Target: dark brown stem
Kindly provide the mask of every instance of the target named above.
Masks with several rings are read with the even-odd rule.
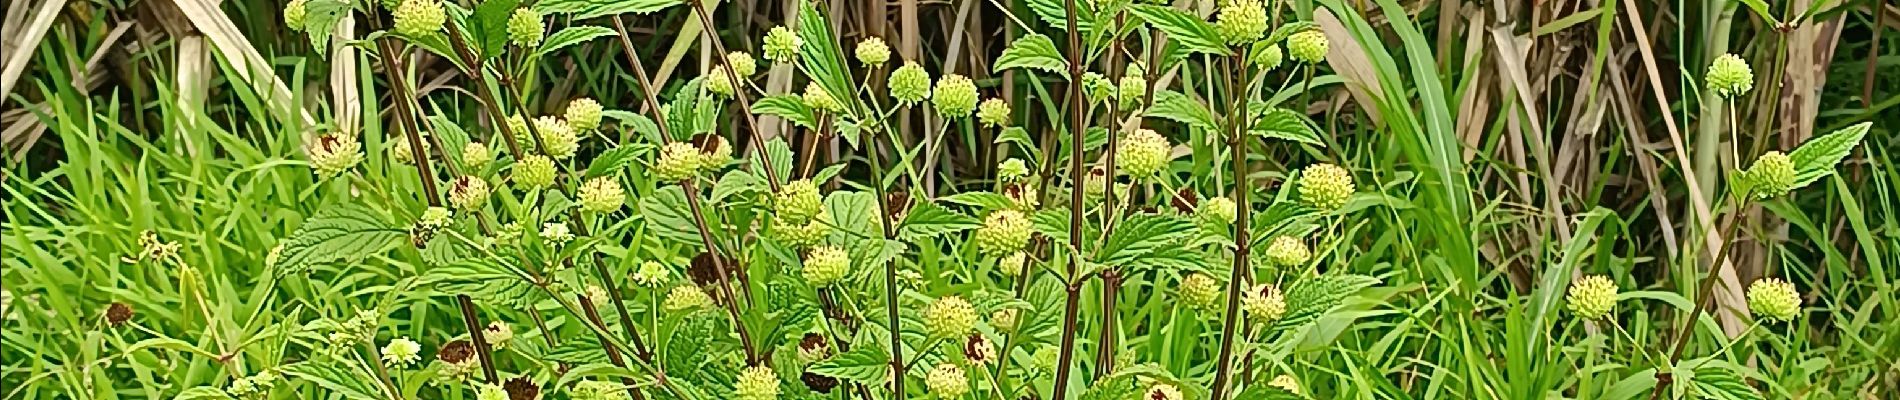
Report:
[[[738,308],[739,299],[732,288],[731,275],[719,248],[711,234],[703,212],[699,191],[696,184],[691,178],[681,182],[681,188],[686,192],[685,196],[704,245],[715,268],[726,307],[746,352],[748,365],[757,365],[761,360],[745,326]]]
[[[891,354],[890,365],[893,372],[893,397],[900,398],[905,397],[905,365],[903,361],[900,319],[898,310],[897,269],[896,261],[885,262],[885,272],[887,317]],[[867,151],[868,162],[872,171],[872,183],[878,205],[878,217],[884,240],[894,237],[894,231],[891,225],[891,208],[884,184],[884,172],[879,156],[882,150],[878,138],[884,135],[873,134],[868,138]]]
[[[595,306],[587,295],[581,294],[576,296],[579,304],[581,305],[586,317],[593,324],[600,327],[604,330],[606,326],[600,317]],[[603,341],[601,344],[611,363],[617,367],[626,368],[626,363],[619,348],[610,343]],[[622,382],[627,392],[633,400],[644,400],[644,395],[640,392],[632,379],[623,377]],[[622,321],[626,324],[631,324],[631,321]]]
[[[1111,372],[1113,368],[1117,292],[1121,283],[1119,266],[1110,266],[1103,273],[1102,324],[1097,343],[1097,349],[1095,377],[1099,378]],[[1115,227],[1116,181],[1118,174],[1117,154],[1118,138],[1121,128],[1119,113],[1120,98],[1118,93],[1117,99],[1108,103],[1109,129],[1105,151],[1104,180],[1104,201],[1101,211],[1103,226],[1103,237],[1110,235]],[[1118,69],[1124,44],[1118,36],[1112,43],[1107,62],[1110,69]],[[1117,27],[1125,22],[1125,15],[1117,14],[1116,19]],[[1126,75],[1127,69],[1121,68],[1121,75]]]
[[[1736,214],[1733,221],[1723,228],[1722,241],[1710,270],[1709,276],[1704,279],[1698,291],[1696,307],[1692,308],[1687,318],[1677,331],[1670,355],[1665,365],[1672,366],[1681,359],[1687,346],[1688,339],[1694,335],[1694,328],[1696,321],[1713,300],[1713,291],[1716,282],[1720,280],[1719,273],[1731,249],[1735,232],[1742,223],[1741,212],[1741,201],[1736,197],[1731,196],[1731,208]],[[1672,379],[1658,379],[1652,393],[1651,400],[1657,399],[1661,392],[1671,383]],[[1712,215],[1710,223],[1716,223]],[[1744,190],[1742,197],[1749,196]]]
[[[1232,373],[1234,346],[1240,296],[1243,282],[1250,273],[1249,263],[1252,244],[1249,235],[1251,206],[1249,199],[1250,188],[1246,181],[1248,173],[1246,137],[1246,124],[1243,81],[1244,59],[1241,55],[1231,58],[1230,87],[1227,92],[1231,105],[1229,119],[1230,131],[1229,146],[1232,153],[1234,178],[1233,201],[1238,205],[1235,223],[1235,239],[1236,247],[1233,265],[1226,294],[1227,300],[1215,377],[1212,390],[1214,400],[1225,400]]]
[[[1083,213],[1083,191],[1078,188],[1085,185],[1086,173],[1083,167],[1083,150],[1085,123],[1083,115],[1083,63],[1079,29],[1076,20],[1076,0],[1066,0],[1065,4],[1068,47],[1068,59],[1070,70],[1068,113],[1070,117],[1069,131],[1071,139],[1070,167],[1071,185],[1076,188],[1071,190],[1069,259],[1066,266],[1067,291],[1064,324],[1054,384],[1053,400],[1066,400],[1075,340],[1081,280],[1076,277],[1082,244],[1084,218]]]

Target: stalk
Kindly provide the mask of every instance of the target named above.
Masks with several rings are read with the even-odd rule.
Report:
[[[886,302],[891,354],[890,365],[893,371],[893,389],[894,397],[904,397],[905,373],[906,367],[903,361],[900,319],[898,309],[896,272],[897,268],[895,260],[885,263]],[[878,212],[880,225],[884,239],[888,240],[894,233],[891,222],[889,199],[884,186],[884,172],[879,156],[881,149],[876,138],[883,136],[874,134],[869,139],[867,155],[872,172],[872,183],[879,208]],[[887,120],[883,125],[889,125]]]
[[[1235,180],[1233,192],[1234,202],[1238,205],[1235,226],[1236,247],[1234,260],[1226,295],[1226,307],[1222,330],[1220,349],[1212,391],[1214,400],[1225,400],[1232,372],[1234,344],[1242,282],[1250,273],[1249,263],[1252,244],[1249,235],[1251,206],[1248,196],[1250,192],[1246,180],[1248,174],[1246,137],[1248,118],[1244,117],[1245,105],[1240,86],[1243,78],[1238,70],[1244,68],[1244,57],[1236,56],[1231,59],[1230,88],[1227,93],[1232,108],[1229,117],[1231,129],[1229,144],[1233,159],[1233,168]]]
[[[1083,190],[1079,190],[1086,180],[1082,159],[1085,122],[1081,111],[1084,103],[1082,78],[1083,74],[1080,35],[1075,15],[1077,10],[1076,0],[1066,0],[1065,4],[1070,74],[1068,110],[1070,117],[1069,132],[1071,136],[1070,172],[1072,184],[1070,211],[1070,243],[1069,260],[1066,267],[1067,290],[1059,357],[1054,384],[1053,400],[1066,400],[1076,333],[1081,280],[1076,277],[1082,247],[1083,225]]]
[[[1115,324],[1117,297],[1122,279],[1120,266],[1110,266],[1102,274],[1103,285],[1102,306],[1102,325],[1097,342],[1097,351],[1095,377],[1100,378],[1112,371],[1115,346]],[[1119,116],[1119,81],[1117,81],[1117,98],[1107,104],[1110,123],[1105,152],[1104,179],[1104,203],[1101,209],[1103,224],[1103,238],[1111,235],[1115,226],[1116,194],[1115,180],[1118,173],[1117,155],[1118,135],[1121,126]],[[1111,44],[1112,48],[1109,52],[1107,63],[1111,70],[1115,69],[1121,61],[1123,42],[1118,36]],[[1125,23],[1125,14],[1118,14],[1115,19],[1117,27]],[[1124,67],[1120,75],[1127,75]]]
[[[596,307],[592,304],[592,300],[584,294],[577,294],[576,298],[578,303],[582,305],[586,317],[591,323],[602,327],[606,326],[600,317]],[[611,363],[617,366],[624,366],[625,362],[618,348],[610,343],[602,343],[603,348]],[[622,377],[621,380],[627,392],[633,400],[645,400],[644,395],[636,389],[635,382],[630,378]],[[631,324],[629,320],[622,323]]]
[[[746,109],[740,112],[747,124],[755,156],[760,158],[767,182],[773,192],[779,192],[779,177],[772,167],[773,163],[758,133],[759,123],[756,116]],[[728,52],[721,39],[716,33],[715,25],[710,16],[710,11],[705,5],[703,0],[691,0],[704,29],[700,31],[713,45],[718,57],[724,57]],[[734,100],[743,107],[749,107],[751,103],[748,92],[742,88],[742,82],[732,68],[722,68],[727,78],[735,87]],[[653,95],[649,90],[649,96]]]
[[[1713,290],[1716,282],[1720,280],[1718,275],[1731,249],[1734,235],[1742,222],[1739,215],[1741,208],[1741,197],[1748,197],[1748,193],[1744,190],[1739,197],[1730,196],[1731,209],[1737,213],[1736,220],[1723,228],[1722,243],[1710,268],[1710,273],[1699,288],[1695,306],[1691,311],[1685,321],[1677,331],[1666,365],[1672,366],[1681,359],[1687,345],[1687,341],[1693,334],[1695,323],[1705,308],[1709,307],[1713,300]],[[1657,383],[1652,392],[1651,400],[1657,399],[1660,394],[1672,381],[1667,374],[1658,377]],[[1717,223],[1712,218],[1710,223]]]

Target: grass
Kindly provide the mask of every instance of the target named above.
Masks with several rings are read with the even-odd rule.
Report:
[[[1260,49],[1220,44],[1214,2],[1169,2],[1187,20],[1165,28],[1144,10],[1048,0],[898,2],[710,2],[703,21],[690,3],[639,1],[658,10],[607,17],[550,11],[547,33],[591,25],[606,34],[532,58],[513,44],[501,58],[481,59],[480,3],[453,40],[435,51],[394,33],[358,42],[354,60],[316,54],[303,33],[280,26],[282,4],[240,1],[222,10],[317,123],[310,126],[215,57],[202,81],[179,82],[181,41],[127,16],[137,5],[75,4],[50,27],[6,101],[7,158],[0,277],[6,292],[0,387],[6,398],[476,398],[486,385],[519,378],[548,398],[733,398],[758,386],[740,375],[764,365],[781,398],[1135,398],[1166,384],[1191,398],[1531,399],[1751,398],[1870,399],[1900,394],[1900,324],[1893,319],[1900,236],[1895,103],[1900,105],[1898,10],[1875,2],[1733,2],[1565,1],[1483,6],[1454,1],[1289,1],[1270,7],[1273,25],[1324,31],[1331,49],[1320,63],[1263,68],[1244,61]],[[888,96],[886,76],[911,53],[933,78],[955,70],[1016,110],[1004,127],[941,116],[936,100],[905,105]],[[1788,195],[1756,201],[1741,183],[1755,156],[1870,125],[1819,178]],[[548,126],[494,124],[501,115],[563,116],[572,99],[585,97],[610,110],[547,189],[520,184],[524,155],[548,152]],[[762,59],[741,104],[702,91],[720,48],[765,55],[764,32],[783,23],[804,38],[795,67]],[[703,145],[702,132],[723,137],[737,159],[682,184],[658,175],[666,143]],[[1156,177],[1117,176],[1113,198],[1088,189],[1092,168],[1123,172],[1142,155],[1122,132],[1153,128],[1171,143]],[[1138,62],[1155,90],[1131,110],[1070,83],[1082,71],[1117,79]],[[983,237],[1000,209],[1023,211],[1031,236],[1020,273]],[[1792,282],[1802,306],[1790,321],[1776,322],[1748,304],[1747,286],[1764,277]],[[361,140],[365,160],[338,175],[318,174],[307,146],[338,131]],[[1730,52],[1752,64],[1754,91],[1726,100],[1705,86],[1708,62]],[[1573,279],[1606,276],[1621,290],[1608,318],[1588,319],[1574,312]],[[1301,194],[1316,164],[1343,166],[1357,187],[1337,210]],[[813,245],[845,249],[853,265],[839,284],[814,284],[804,267]],[[824,213],[805,224],[775,190],[797,177],[815,181]],[[455,177],[479,177],[497,190],[476,208],[452,207]],[[870,35],[891,43],[894,63],[869,68],[852,57],[856,42]],[[583,183],[600,178],[626,189],[611,210],[589,212]],[[1245,198],[1232,227],[1182,199]],[[1275,264],[1271,240],[1294,236],[1313,254],[1306,263]],[[939,336],[959,319],[932,306],[954,296],[972,304],[971,331]],[[1194,274],[1216,278],[1218,302],[1197,304],[1182,283]],[[809,84],[840,96],[841,110],[813,114],[803,99]],[[381,7],[358,5],[357,38],[393,21]],[[439,151],[419,153],[430,173],[399,161],[392,148],[426,140]],[[1263,320],[1258,286],[1273,283],[1285,315]],[[421,343],[420,362],[386,363],[400,337]],[[473,166],[457,151],[473,140],[492,145],[493,162]],[[447,227],[418,225],[431,204],[457,209]],[[1042,64],[996,68],[1006,50],[1036,54]],[[995,166],[1013,157],[1028,162],[1028,176],[1007,177]],[[1047,35],[1052,54],[1015,48],[1030,34]],[[1238,117],[1273,107],[1310,120]],[[105,317],[113,303],[134,311],[121,325]],[[646,261],[667,271],[656,284],[641,277]],[[108,34],[118,22],[141,24],[124,40]],[[800,228],[830,231],[802,244]],[[578,237],[553,241],[550,223]],[[480,357],[456,358],[459,340]],[[688,308],[692,292],[714,301]],[[483,76],[456,65],[489,65]],[[364,109],[356,126],[340,115]]]

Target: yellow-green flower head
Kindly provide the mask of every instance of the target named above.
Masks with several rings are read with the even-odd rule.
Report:
[[[1302,394],[1302,389],[1300,384],[1295,377],[1287,374],[1282,374],[1270,380],[1269,385],[1286,391],[1295,394]]]
[[[817,111],[833,113],[834,114],[843,112],[845,107],[833,97],[821,86],[814,82],[810,82],[806,87],[803,94],[804,103],[809,107]]]
[[[822,207],[822,197],[816,185],[808,179],[800,179],[782,185],[773,202],[774,212],[780,217],[795,224],[803,224],[819,213]]]
[[[1127,135],[1120,141],[1118,151],[1122,154],[1118,162],[1121,171],[1135,178],[1146,178],[1156,175],[1166,168],[1171,156],[1172,146],[1166,138],[1152,130],[1146,129],[1139,129]]]
[[[544,37],[544,21],[541,14],[530,7],[522,7],[515,10],[510,16],[506,24],[506,29],[510,42],[522,48],[533,48],[540,45]]]
[[[812,285],[818,287],[827,287],[841,280],[849,273],[851,266],[848,254],[842,249],[832,246],[820,246],[812,249],[807,255],[802,266],[802,276]]]
[[[1244,293],[1242,299],[1243,307],[1254,321],[1262,323],[1270,323],[1281,318],[1286,313],[1286,305],[1284,296],[1276,284],[1259,284],[1252,287],[1248,292]]]
[[[532,143],[527,135],[529,134],[526,120],[520,115],[510,115],[505,121],[510,132],[516,135],[517,143],[524,146],[531,145]]]
[[[622,384],[604,381],[586,380],[575,384],[570,394],[573,400],[626,400],[630,398]]]
[[[757,72],[757,63],[753,56],[749,53],[741,51],[735,51],[728,53],[725,58],[726,65],[730,67],[733,73],[742,78],[751,76]]]
[[[499,385],[484,383],[478,383],[476,390],[476,400],[509,400],[509,396],[505,389]]]
[[[1012,277],[1021,276],[1024,270],[1027,266],[1027,258],[1024,252],[1019,251],[1010,254],[998,260],[998,268],[1003,275]]]
[[[1142,399],[1147,400],[1183,400],[1183,393],[1176,387],[1172,385],[1164,383],[1156,383],[1148,389]]]
[[[1278,236],[1273,239],[1266,250],[1267,259],[1277,265],[1287,267],[1299,266],[1307,263],[1311,256],[1309,249],[1300,239],[1290,236]]]
[[[413,165],[416,161],[415,153],[407,140],[403,138],[397,138],[389,148],[389,152],[392,160],[405,165]],[[422,152],[425,156],[432,150],[432,145],[428,140],[427,134],[423,132],[422,137]]]
[[[998,179],[1005,182],[1012,182],[1026,178],[1030,176],[1030,172],[1024,160],[1017,158],[1011,158],[1001,163],[998,168]]]
[[[667,182],[680,182],[693,178],[701,169],[704,159],[703,155],[698,148],[689,143],[683,142],[672,142],[666,144],[662,149],[659,156],[652,169],[657,178]]]
[[[702,140],[696,139],[695,142],[700,142],[699,147],[701,155],[699,162],[701,172],[708,174],[717,172],[733,161],[733,152],[732,148],[724,137],[715,135],[708,135],[707,139]]]
[[[306,0],[291,0],[284,8],[282,17],[287,27],[293,31],[304,31],[305,20],[307,15]]]
[[[992,312],[989,318],[989,324],[1001,332],[1012,333],[1016,330],[1020,315],[1018,309],[1010,308],[1003,308]]]
[[[394,368],[406,368],[420,360],[421,345],[405,336],[394,339],[381,348],[381,357],[385,365]]]
[[[362,161],[364,157],[361,151],[361,144],[354,135],[337,132],[321,135],[314,141],[305,146],[313,168],[322,176],[334,176],[351,169]]]
[[[1179,284],[1177,291],[1181,299],[1191,307],[1201,310],[1210,310],[1214,308],[1221,294],[1220,284],[1212,277],[1204,273],[1194,272],[1184,277]]]
[[[973,239],[978,249],[982,254],[999,257],[1005,256],[1022,250],[1029,241],[1031,234],[1030,220],[1020,211],[1006,209],[992,212],[987,217],[983,225],[974,232]]]
[[[1720,56],[1710,65],[1706,78],[1706,85],[1719,96],[1733,98],[1744,94],[1752,89],[1754,78],[1752,70],[1746,61],[1733,53]]]
[[[959,296],[946,296],[937,299],[924,308],[924,317],[929,332],[933,337],[942,338],[959,338],[971,333],[978,319],[975,309],[969,302]]]
[[[1267,12],[1265,7],[1259,0],[1230,0],[1221,6],[1215,22],[1215,26],[1227,43],[1234,46],[1249,44],[1260,39],[1265,35],[1269,24]]]
[[[1311,207],[1324,211],[1334,211],[1344,206],[1356,189],[1350,173],[1337,165],[1325,163],[1310,166],[1304,169],[1299,181],[1298,191],[1302,202]]]
[[[1127,73],[1118,82],[1118,88],[1117,97],[1119,98],[1121,107],[1127,109],[1132,109],[1141,105],[1147,93],[1147,82],[1144,76],[1137,73]]]
[[[395,32],[401,35],[418,38],[438,34],[444,27],[447,22],[447,17],[442,4],[436,0],[402,0],[401,4],[392,11]]]
[[[931,95],[931,79],[928,73],[914,61],[911,61],[893,71],[889,78],[888,84],[891,96],[901,103],[916,103],[924,100]]]
[[[706,90],[717,95],[727,97],[733,97],[735,90],[735,86],[728,76],[726,66],[724,65],[719,65],[711,68],[704,76],[704,86]]]
[[[507,323],[502,321],[492,321],[483,329],[482,334],[485,340],[489,343],[496,349],[505,349],[510,345],[514,338],[514,333],[511,326]]]
[[[735,385],[735,394],[739,400],[776,400],[780,393],[780,380],[771,368],[761,365],[748,368],[740,374]]]
[[[452,185],[449,192],[450,203],[458,209],[466,210],[477,209],[486,203],[490,194],[490,188],[486,181],[479,177],[471,175],[464,175],[457,178]]]
[[[484,167],[495,158],[492,151],[486,144],[479,142],[471,142],[464,146],[461,155],[461,160],[466,167],[478,170]]]
[[[1279,44],[1275,43],[1270,43],[1257,48],[1251,55],[1250,60],[1255,66],[1264,71],[1269,71],[1278,68],[1283,62],[1284,54]]]
[[[671,289],[663,301],[662,308],[669,312],[678,312],[693,311],[705,308],[712,304],[711,298],[700,287],[689,284],[684,284]]]
[[[1329,41],[1323,32],[1315,29],[1310,29],[1290,35],[1287,39],[1287,53],[1293,60],[1308,64],[1313,64],[1323,61],[1328,51]]]
[[[1790,283],[1777,278],[1763,278],[1751,284],[1746,293],[1746,299],[1750,312],[1760,317],[1771,321],[1780,322],[1791,321],[1801,313],[1802,301],[1794,286]]]
[[[1116,90],[1115,85],[1103,75],[1095,72],[1086,72],[1083,76],[1083,83],[1087,99],[1091,100],[1091,104],[1097,104],[1095,102],[1104,101],[1113,96]]]
[[[925,383],[929,393],[940,399],[956,399],[961,398],[969,392],[968,379],[964,370],[953,363],[940,363],[927,373]]]
[[[785,63],[794,61],[802,44],[800,39],[795,32],[784,26],[775,26],[768,32],[764,38],[763,50],[765,54],[765,58],[776,63]]]
[[[565,113],[566,122],[573,130],[581,132],[590,132],[599,127],[604,109],[597,101],[591,98],[576,98],[569,103]]]
[[[625,192],[617,181],[610,177],[597,177],[584,182],[577,192],[582,208],[587,211],[597,213],[607,213],[615,211],[621,208],[625,201]]]
[[[999,98],[990,98],[982,101],[979,105],[976,114],[978,121],[984,125],[995,127],[1007,126],[1009,124],[1012,111],[1009,103]]]
[[[563,160],[573,157],[578,147],[579,138],[571,125],[562,119],[550,116],[542,116],[534,120],[535,129],[540,137],[546,153],[551,157],[558,160]],[[594,123],[598,123],[598,112],[596,114]]]
[[[1600,275],[1588,275],[1572,283],[1566,298],[1569,310],[1581,318],[1588,319],[1597,319],[1606,317],[1614,310],[1619,290],[1615,282],[1608,278]]]
[[[858,43],[855,49],[855,56],[857,60],[867,66],[875,68],[880,66],[889,61],[891,54],[889,47],[883,39],[874,36],[865,38]]]
[[[973,81],[961,75],[955,74],[948,74],[939,79],[933,91],[931,102],[938,113],[946,118],[961,118],[968,117],[977,106],[978,98],[977,89]]]
[[[421,215],[418,219],[417,224],[420,227],[427,230],[439,229],[448,225],[452,222],[453,212],[446,208],[440,207],[428,207]]]
[[[637,285],[649,288],[657,288],[671,280],[670,279],[671,271],[662,263],[653,260],[649,260],[641,263],[637,269],[632,273],[631,280]]]
[[[1060,362],[1060,351],[1054,346],[1045,344],[1032,353],[1031,366],[1040,371],[1048,372],[1052,371],[1056,368],[1056,364]]]
[[[1237,206],[1235,202],[1225,197],[1214,197],[1201,202],[1195,210],[1195,215],[1203,225],[1219,227],[1233,224],[1236,218]]]
[[[772,235],[782,243],[795,248],[807,248],[819,244],[830,232],[830,225],[826,221],[829,217],[827,212],[820,210],[815,216],[802,223],[793,223],[782,216],[775,216]]]
[[[1769,151],[1758,157],[1744,175],[1748,182],[1751,192],[1758,198],[1764,200],[1782,196],[1789,193],[1796,182],[1797,176],[1797,171],[1790,157],[1778,151]]]
[[[544,224],[542,229],[539,234],[542,239],[550,242],[556,246],[566,243],[574,239],[574,235],[571,234],[567,225],[562,223],[549,222]]]
[[[555,166],[552,160],[542,155],[527,155],[513,167],[512,181],[517,187],[528,190],[541,189],[552,185],[556,174]]]

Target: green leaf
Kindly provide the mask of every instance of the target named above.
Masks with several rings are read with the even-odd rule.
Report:
[[[414,37],[399,35],[394,35],[405,39],[419,48],[434,54],[447,60],[455,65],[461,70],[468,70],[467,65],[463,61],[459,54],[456,53],[447,40],[446,36],[441,34],[436,34],[420,37]]]
[[[348,2],[341,0],[310,0],[305,3],[305,15],[303,30],[307,34],[315,53],[320,57],[326,57],[329,53],[331,37],[339,20],[349,15],[351,8]]]
[[[1067,16],[1065,0],[1027,0],[1026,4],[1037,17],[1058,31],[1067,29]],[[1091,32],[1094,28],[1095,22],[1094,12],[1089,9],[1091,2],[1076,0],[1078,12],[1076,23],[1078,31],[1084,33]]]
[[[1318,25],[1310,21],[1296,21],[1280,26],[1273,31],[1264,42],[1279,44],[1292,34],[1318,28]]]
[[[341,367],[339,363],[300,362],[281,366],[278,371],[290,377],[300,378],[314,384],[346,399],[356,399],[371,400],[378,399],[377,392],[370,383],[371,378],[355,374],[352,370]]]
[[[1154,105],[1149,111],[1150,115],[1179,122],[1203,129],[1217,129],[1219,125],[1215,116],[1205,105],[1181,93],[1170,90],[1157,90],[1154,94]]]
[[[1129,10],[1156,28],[1168,34],[1168,39],[1180,44],[1187,51],[1220,55],[1230,54],[1224,40],[1211,24],[1195,15],[1170,7],[1151,5],[1134,5]]]
[[[466,145],[470,140],[470,136],[457,124],[442,114],[433,114],[426,118],[430,126],[430,133],[439,138],[444,147],[442,154],[449,155],[445,158],[452,160],[458,166],[463,166],[460,155]]]
[[[914,242],[921,239],[939,236],[954,232],[971,229],[981,226],[981,222],[976,218],[953,211],[932,202],[917,202],[909,211],[901,225],[898,234],[900,238]]]
[[[744,170],[732,170],[724,174],[713,186],[710,201],[718,203],[733,195],[750,192],[758,192],[762,193],[768,190],[763,180]]]
[[[454,264],[461,261],[473,252],[468,246],[450,234],[437,234],[432,236],[423,248],[419,249],[425,263],[432,266],[442,266]]]
[[[1252,128],[1252,132],[1268,138],[1278,139],[1324,147],[1325,145],[1316,132],[1315,125],[1308,117],[1297,112],[1283,108],[1274,107],[1266,109],[1257,124]]]
[[[811,128],[817,128],[816,118],[812,110],[803,101],[798,95],[780,94],[760,98],[751,105],[750,112],[754,114],[779,116],[788,120],[800,126]]]
[[[1690,382],[1694,391],[1701,394],[1700,398],[1723,400],[1757,400],[1764,399],[1762,394],[1746,383],[1742,376],[1726,368],[1711,366],[1694,369]]]
[[[668,141],[680,141],[689,140],[693,135],[698,99],[704,96],[702,89],[704,78],[696,77],[683,84],[665,108],[666,112],[662,115],[669,134],[673,135]]]
[[[278,267],[280,271],[297,270],[315,264],[350,258],[363,258],[408,235],[406,229],[388,223],[370,207],[356,203],[343,203],[327,207],[319,211],[288,237],[280,254]]]
[[[816,7],[817,2],[800,1],[800,22],[798,26],[798,34],[803,44],[800,48],[799,65],[809,77],[846,108],[845,115],[858,115],[859,105],[857,96],[847,94],[857,93],[857,88],[852,85],[851,75],[845,57],[831,28],[832,24],[827,18],[828,13],[819,11]]]
[[[655,191],[652,195],[642,197],[638,203],[642,216],[647,219],[647,225],[651,232],[663,238],[698,246],[702,244],[697,225],[691,215],[684,191],[678,185],[670,185]]]
[[[225,400],[231,397],[224,391],[216,387],[208,386],[198,386],[180,392],[173,400],[201,400],[210,399]]]
[[[823,206],[831,218],[834,229],[831,236],[842,238],[861,237],[873,237],[880,236],[881,232],[873,232],[873,229],[882,229],[874,226],[875,196],[869,193],[849,191],[837,191],[826,196],[823,201]]]
[[[773,171],[780,180],[779,184],[785,183],[791,173],[794,158],[791,148],[782,137],[775,137],[768,141],[763,149],[765,154],[769,155]],[[755,176],[763,177],[770,176],[763,171],[764,163],[755,154],[748,163]]]
[[[1179,244],[1180,240],[1193,230],[1194,225],[1185,218],[1151,214],[1143,214],[1129,217],[1114,230],[1103,244],[1096,257],[1097,263],[1113,266],[1126,265],[1140,258]]]
[[[481,57],[485,60],[500,56],[506,48],[509,35],[507,31],[507,21],[519,4],[519,0],[484,0],[475,7],[470,26],[471,42],[479,46]]]
[[[1810,140],[1798,147],[1789,155],[1797,170],[1797,179],[1792,189],[1798,189],[1806,186],[1819,179],[1835,172],[1835,167],[1860,144],[1871,126],[1871,122],[1863,122]]]
[[[543,293],[534,285],[504,267],[484,258],[469,258],[451,265],[429,269],[425,274],[422,281],[433,284],[437,291],[445,293],[457,293],[468,294],[484,303],[513,308],[527,307],[544,298]],[[523,233],[530,236],[534,233]]]
[[[812,364],[807,371],[848,381],[874,385],[881,384],[891,369],[890,357],[882,347],[874,344],[855,346],[850,351],[839,354],[829,359]]]
[[[983,191],[974,191],[955,194],[939,198],[944,202],[975,207],[982,210],[995,210],[1013,208],[1015,204],[1009,197],[998,193]]]
[[[533,7],[537,11],[544,14],[570,14],[573,20],[583,20],[597,17],[627,13],[645,14],[662,10],[675,5],[684,4],[682,0],[546,0],[535,3]]]
[[[1340,306],[1345,298],[1352,295],[1361,289],[1375,285],[1380,280],[1369,276],[1345,274],[1331,274],[1312,277],[1294,283],[1285,293],[1287,309],[1285,316],[1274,324],[1273,331],[1291,329],[1312,321]]]
[[[593,335],[575,335],[549,350],[545,356],[545,360],[576,365],[583,364],[604,364],[610,362],[610,358],[606,354],[597,337]]]
[[[620,170],[633,160],[638,152],[635,146],[619,146],[601,153],[591,161],[586,171],[585,176],[590,178],[610,175]]]
[[[560,30],[549,36],[536,51],[536,55],[543,56],[562,48],[582,43],[596,38],[616,35],[615,31],[606,27],[592,26],[572,26]]]
[[[638,133],[652,143],[658,143],[663,142],[659,136],[658,126],[652,119],[647,116],[624,110],[604,110],[602,115],[620,121],[631,128],[634,132]]]
[[[1019,68],[1037,69],[1047,71],[1059,77],[1065,77],[1069,67],[1066,60],[1049,37],[1044,35],[1031,33],[1016,40],[1010,44],[995,61],[993,71],[998,72],[1011,68]]]

